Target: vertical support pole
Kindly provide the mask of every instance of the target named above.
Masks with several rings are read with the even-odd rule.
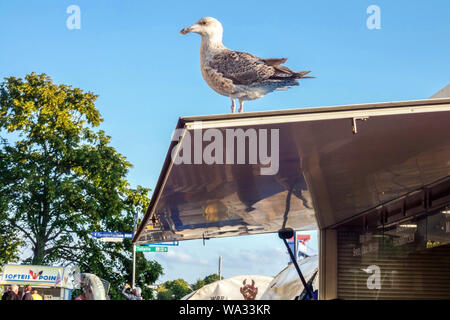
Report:
[[[222,256],[219,256],[219,269],[218,267],[219,280],[222,280]]]
[[[136,246],[137,245],[133,244],[133,262],[132,279],[132,287],[136,286],[135,285],[135,272],[136,256]]]
[[[333,229],[320,229],[319,234],[320,239],[319,240],[319,300],[330,300],[338,298],[337,281],[338,283],[338,239],[337,230]]]
[[[135,287],[135,276],[136,258],[136,246],[133,242],[133,254],[132,273],[132,287]],[[137,227],[138,213],[136,212],[134,217],[134,221],[133,236],[136,234]]]

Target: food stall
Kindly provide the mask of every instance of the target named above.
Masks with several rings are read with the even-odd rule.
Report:
[[[319,299],[450,299],[450,99],[447,88],[430,99],[327,107],[292,109],[234,114],[180,117],[146,214],[133,239],[134,244],[142,245],[168,241],[230,237],[277,232],[283,240],[288,239],[286,230],[320,230],[318,266]]]
[[[25,286],[31,285],[33,289],[37,289],[39,294],[43,297],[44,300],[70,300],[73,287],[72,281],[69,278],[69,273],[66,268],[59,266],[20,265],[8,264],[3,267],[2,275],[0,279],[0,284],[6,291],[6,287],[12,285],[19,285],[19,290],[23,292]]]

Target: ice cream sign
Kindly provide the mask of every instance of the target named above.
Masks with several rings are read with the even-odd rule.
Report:
[[[34,266],[20,265],[4,265],[3,271],[2,284],[23,283],[38,284],[45,284],[56,285],[60,284],[64,273],[64,268],[62,267]]]
[[[30,269],[28,274],[13,273],[9,273],[5,274],[5,279],[8,280],[27,280],[46,281],[50,281],[55,282],[57,277],[54,275],[49,275],[43,274],[43,270],[36,272]]]

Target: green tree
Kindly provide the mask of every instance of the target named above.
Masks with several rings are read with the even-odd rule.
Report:
[[[220,280],[218,274],[212,274],[210,275],[209,275],[204,278],[205,284],[206,285]]]
[[[19,252],[20,246],[24,243],[17,235],[14,230],[7,222],[7,199],[0,194],[0,273],[2,270],[2,266],[8,263],[17,262],[19,258]]]
[[[165,287],[164,285],[160,285],[157,290],[157,299],[160,300],[175,300],[173,292]]]
[[[91,272],[111,282],[111,298],[120,298],[121,287],[126,281],[130,282],[132,245],[130,239],[121,243],[105,243],[91,237],[92,231],[132,232],[134,212],[144,212],[148,204],[148,194],[150,190],[139,186],[135,189],[131,188],[126,177],[131,164],[110,145],[110,137],[97,128],[103,120],[95,105],[96,95],[71,86],[54,84],[48,75],[31,73],[23,79],[14,77],[6,78],[0,86],[0,133],[3,143],[0,149],[0,191],[5,203],[7,213],[2,221],[11,226],[33,251],[23,262],[34,264],[77,264],[82,272]],[[145,290],[145,285],[153,283],[162,273],[162,267],[156,262],[146,261],[142,253],[137,253],[138,283]]]
[[[206,285],[205,281],[202,279],[198,279],[192,286],[193,291],[197,290],[201,288]]]
[[[207,285],[214,282],[219,281],[219,275],[217,274],[212,274],[207,276],[203,279],[200,279],[196,281],[196,283],[192,285],[192,288],[194,291],[199,289],[206,285]]]
[[[181,279],[177,279],[172,281],[167,281],[158,288],[157,293],[157,300],[178,300],[193,291],[190,286],[185,280]]]

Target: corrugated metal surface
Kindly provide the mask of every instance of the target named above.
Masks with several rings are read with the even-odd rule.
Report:
[[[403,255],[392,255],[389,249],[383,247],[383,237],[379,241],[379,248],[377,252],[361,256],[353,256],[353,249],[359,240],[359,232],[338,232],[338,299],[450,299],[450,244],[421,250]],[[368,273],[362,269],[366,269],[373,264],[380,268],[381,289],[369,289],[367,282],[373,273]]]

